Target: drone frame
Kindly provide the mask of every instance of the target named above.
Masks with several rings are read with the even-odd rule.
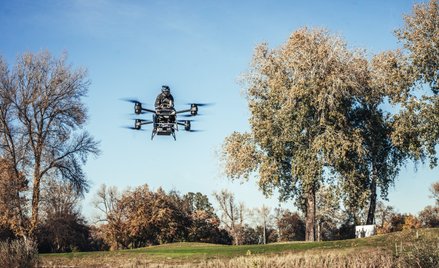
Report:
[[[153,129],[151,135],[151,141],[157,135],[171,135],[176,141],[176,136],[175,131],[178,131],[178,125],[183,126],[186,131],[191,131],[191,120],[176,120],[176,115],[188,112],[190,112],[190,116],[196,116],[198,113],[198,104],[192,103],[190,109],[186,109],[178,111],[176,111],[172,108],[166,108],[162,109],[170,113],[163,115],[160,114],[158,109],[154,110],[142,107],[141,103],[137,101],[130,101],[134,103],[134,110],[135,114],[139,115],[146,112],[153,114],[153,121],[142,119],[135,119],[135,123],[133,129],[140,130],[142,125],[153,124]],[[175,116],[174,122],[158,122],[158,116]]]

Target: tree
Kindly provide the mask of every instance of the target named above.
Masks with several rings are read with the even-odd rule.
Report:
[[[111,214],[115,211],[117,204],[118,200],[120,199],[120,195],[116,187],[108,187],[104,184],[102,184],[98,190],[94,199],[92,203],[93,203],[94,207],[98,209],[99,212],[104,215],[99,215],[97,219],[97,222],[107,222]]]
[[[189,209],[191,212],[198,211],[204,211],[208,213],[214,213],[214,209],[207,196],[199,192],[196,193],[190,192],[183,196],[183,199],[188,203]]]
[[[378,196],[378,189],[380,190],[381,198],[386,200],[389,186],[392,185],[399,172],[399,167],[404,161],[404,157],[400,150],[393,144],[391,139],[392,131],[392,124],[391,117],[379,107],[384,103],[385,95],[372,82],[368,80],[369,84],[364,84],[369,88],[368,92],[369,96],[364,98],[360,98],[358,102],[358,106],[353,110],[351,124],[361,134],[362,146],[362,154],[360,155],[355,152],[351,152],[347,161],[336,167],[337,171],[341,173],[345,187],[344,194],[350,197],[346,205],[350,210],[363,207],[367,204],[367,213],[366,224],[374,224],[375,220],[375,213]],[[374,71],[370,75],[372,81],[374,78]],[[353,187],[354,191],[347,188]],[[373,64],[370,68],[373,70]]]
[[[359,104],[353,117],[355,128],[359,129],[363,140],[363,156],[351,154],[349,163],[344,164],[345,171],[343,175],[355,172],[352,180],[347,180],[347,187],[357,188],[368,192],[368,211],[366,224],[373,224],[377,201],[377,189],[380,188],[381,198],[386,200],[388,187],[392,184],[399,171],[399,167],[409,159],[417,161],[429,158],[431,167],[437,166],[437,158],[435,148],[439,140],[439,129],[435,126],[439,125],[439,99],[437,95],[438,91],[439,55],[437,48],[439,44],[439,12],[437,0],[432,0],[427,4],[419,4],[414,6],[413,13],[404,17],[405,23],[403,27],[396,31],[396,36],[403,44],[403,49],[382,52],[374,56],[368,67],[370,71],[365,82],[369,95],[359,99]],[[383,111],[382,106],[388,101],[395,106],[396,112],[390,111]],[[363,201],[362,196],[355,193],[350,199]],[[427,93],[426,88],[430,88],[432,93]]]
[[[301,216],[296,212],[292,212],[288,210],[280,212],[280,217],[277,218],[276,223],[278,229],[279,235],[279,241],[299,241],[305,239],[305,224]]]
[[[437,165],[436,146],[439,140],[439,129],[435,126],[439,125],[439,100],[438,93],[439,53],[436,49],[439,45],[439,1],[431,0],[428,4],[419,4],[414,6],[413,13],[404,17],[405,22],[404,26],[396,31],[396,36],[403,45],[403,49],[381,52],[372,59],[370,68],[371,72],[369,84],[372,90],[372,98],[360,107],[359,112],[365,112],[367,120],[361,120],[359,125],[365,142],[366,159],[356,158],[363,172],[368,179],[366,181],[369,188],[369,210],[366,224],[373,224],[376,205],[377,185],[381,190],[382,199],[386,198],[389,184],[393,183],[394,179],[399,172],[399,166],[409,159],[424,162],[428,157],[432,168]],[[379,107],[388,99],[391,105],[397,106],[396,112],[383,113]],[[369,122],[366,126],[363,122]]]
[[[378,202],[377,205],[376,212],[377,218],[376,222],[377,226],[378,229],[383,228],[386,223],[386,222],[390,222],[392,215],[396,214],[395,213],[394,208],[391,206],[387,206],[382,202]]]
[[[163,189],[159,188],[155,193],[153,197],[152,216],[150,220],[150,224],[155,232],[157,241],[161,244],[166,243],[186,241],[189,229],[192,224],[190,216],[187,210],[181,208],[185,207],[184,200],[174,192],[166,193]]]
[[[245,245],[260,244],[262,239],[261,238],[260,232],[258,232],[257,228],[253,228],[250,226],[246,224],[244,224],[242,232],[243,232],[242,239],[242,244]]]
[[[81,199],[81,195],[77,193],[72,184],[58,181],[52,178],[46,178],[45,181],[46,186],[41,193],[41,221],[36,232],[40,252],[69,252],[74,250],[78,250],[82,251],[89,250],[90,234],[90,229],[85,220],[80,213],[79,203]]]
[[[281,199],[295,198],[304,210],[306,218],[306,240],[315,241],[316,193],[325,178],[325,171],[348,159],[348,152],[354,152],[358,155],[362,155],[361,150],[362,138],[359,132],[351,127],[349,117],[356,104],[355,97],[364,94],[364,81],[367,76],[366,59],[361,53],[350,52],[340,38],[331,36],[324,30],[309,30],[305,28],[293,33],[284,45],[274,50],[269,50],[266,44],[259,45],[255,51],[251,68],[244,81],[245,90],[251,115],[250,119],[251,133],[233,133],[224,140],[222,157],[226,175],[234,179],[246,179],[255,174],[265,195],[270,195],[275,188],[279,191]]]
[[[150,245],[182,241],[230,244],[231,238],[225,231],[219,228],[220,222],[206,196],[200,193],[189,193],[182,196],[176,191],[165,192],[162,188],[152,192],[147,184],[118,193],[115,187],[108,187],[102,185],[94,202],[95,206],[103,213],[98,222],[104,223],[93,230],[94,240],[98,243],[103,244],[98,240],[103,239],[112,249],[133,248]]]
[[[66,62],[66,54],[59,58],[52,57],[49,52],[42,52],[37,54],[26,53],[19,57],[13,70],[9,72],[4,62],[0,60],[0,101],[1,105],[0,118],[1,130],[0,145],[0,154],[12,164],[16,174],[21,173],[32,178],[31,182],[31,218],[28,233],[32,236],[39,222],[40,193],[44,186],[44,178],[50,176],[56,176],[71,183],[79,194],[88,190],[88,184],[82,166],[90,154],[95,156],[99,153],[98,144],[83,127],[87,119],[87,111],[81,99],[86,96],[89,83],[86,77],[86,71],[82,69],[73,70]]]
[[[103,224],[99,227],[100,232],[94,232],[100,234],[101,234],[103,240],[109,245],[110,249],[114,250],[127,247],[126,231],[125,216],[125,208],[119,204],[121,197],[121,195],[116,187],[108,187],[103,183],[98,190],[95,198],[93,202],[94,207],[102,214],[98,216],[97,223]]]
[[[432,183],[430,190],[432,194],[430,197],[434,199],[436,204],[434,205],[436,206],[428,206],[423,209],[419,214],[419,219],[424,227],[432,228],[437,227],[439,226],[439,182],[434,182],[436,183]]]
[[[396,31],[396,36],[403,45],[402,51],[400,52],[403,64],[392,65],[384,71],[384,75],[391,78],[392,74],[401,72],[406,69],[409,71],[408,82],[401,85],[389,86],[390,90],[403,93],[404,97],[397,100],[402,109],[394,117],[392,140],[399,148],[415,161],[429,159],[431,169],[437,165],[437,158],[436,147],[439,141],[439,94],[439,53],[438,49],[439,43],[439,0],[430,0],[429,3],[416,4],[411,14],[404,16],[404,25]]]
[[[337,226],[341,219],[340,206],[340,193],[338,188],[333,186],[329,186],[323,185],[316,194],[316,206],[317,210],[316,214],[317,230],[317,241],[326,240],[333,240],[336,233]]]
[[[262,232],[261,236],[262,238],[262,244],[266,244],[268,235],[267,234],[267,230],[269,226],[271,219],[270,215],[271,211],[272,210],[268,207],[264,205],[261,206],[261,207],[254,209],[254,214],[259,222],[259,224],[257,225],[261,226]]]
[[[402,231],[405,221],[405,215],[400,213],[392,213],[389,222],[384,223],[384,227],[381,231],[384,233],[388,233],[393,232]]]
[[[422,224],[420,220],[415,216],[410,214],[406,214],[405,216],[404,214],[404,221],[403,230],[413,229],[417,229],[421,227]]]
[[[42,212],[43,219],[51,218],[55,215],[76,214],[80,214],[79,204],[82,196],[75,190],[72,184],[62,182],[57,180],[53,178],[46,178],[45,181],[46,186],[41,192],[41,196],[40,205]]]
[[[437,206],[438,204],[439,206],[439,182],[436,182],[431,185],[430,191],[432,194],[432,198],[434,198]]]
[[[439,207],[435,206],[435,207],[430,206],[426,206],[419,214],[419,219],[422,223],[423,226],[429,228],[434,228],[439,227]]]
[[[413,8],[412,13],[404,16],[404,26],[396,31],[396,35],[403,44],[404,48],[409,52],[408,56],[416,79],[420,82],[428,84],[433,93],[435,94],[439,93],[439,52],[437,48],[439,41],[439,0],[431,0],[427,3],[423,3],[415,4]]]
[[[220,229],[220,221],[218,217],[214,212],[214,209],[207,196],[201,193],[197,192],[198,193],[189,192],[183,196],[183,201],[187,203],[189,208],[188,212],[190,216],[192,224],[189,229],[188,237],[188,241],[195,242],[218,243],[227,244],[229,239],[228,237],[224,237]]]
[[[243,203],[236,204],[234,194],[227,190],[223,190],[219,193],[215,192],[214,195],[219,205],[221,213],[221,220],[224,225],[226,229],[234,239],[234,244],[237,245],[242,244],[242,239],[244,224],[244,220],[245,208]]]

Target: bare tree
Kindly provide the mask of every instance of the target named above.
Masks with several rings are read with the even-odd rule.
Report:
[[[267,228],[270,223],[272,219],[271,215],[271,208],[264,205],[261,206],[261,207],[254,209],[253,214],[256,218],[256,221],[261,225],[262,229],[262,243],[265,244],[266,244],[267,238],[267,233],[266,235]]]
[[[17,175],[22,172],[25,176],[32,178],[31,217],[28,234],[32,236],[39,221],[39,213],[40,193],[44,185],[44,178],[50,174],[70,182],[78,193],[83,193],[88,190],[88,184],[82,166],[86,161],[89,155],[95,155],[99,153],[98,144],[89,133],[82,129],[87,119],[87,110],[81,99],[86,96],[89,84],[85,69],[79,69],[73,70],[66,62],[66,54],[54,59],[48,51],[35,54],[26,53],[19,57],[13,70],[9,71],[6,64],[0,60],[0,120],[1,124],[0,141],[0,154],[11,162]]]
[[[97,208],[102,215],[98,215],[97,222],[108,222],[108,219],[110,215],[111,214],[115,211],[117,204],[118,200],[120,199],[120,195],[118,192],[117,187],[113,186],[108,187],[104,184],[102,184],[97,192],[95,199],[93,200],[93,204],[95,208]]]
[[[80,212],[80,208],[79,203],[82,197],[74,188],[72,184],[67,182],[61,181],[54,178],[44,178],[45,187],[41,190],[40,209],[40,221],[36,233],[38,240],[40,252],[67,252],[75,248],[82,251],[89,250],[90,229]]]
[[[23,187],[13,187],[15,181],[19,181],[21,176],[23,179],[25,174],[20,172],[20,164],[24,163],[24,155],[26,151],[25,146],[25,141],[15,138],[13,134],[18,131],[13,123],[17,116],[13,112],[13,105],[11,101],[8,97],[8,92],[13,91],[12,84],[12,79],[9,73],[6,62],[0,56],[0,154],[2,157],[1,179],[6,193],[1,195],[4,202],[9,208],[13,205],[14,209],[6,209],[2,211],[9,215],[5,217],[8,221],[15,218],[14,226],[16,227],[15,233],[26,238],[26,232],[24,227],[26,220],[25,205],[19,201],[21,193],[27,189],[28,184],[25,179]],[[13,215],[9,214],[11,211]]]
[[[122,224],[125,218],[125,208],[120,203],[122,195],[115,186],[108,187],[104,184],[102,184],[99,189],[95,198],[93,202],[94,207],[98,209],[100,213],[97,219],[97,223],[104,223],[100,228],[103,233],[103,238],[109,245],[112,250],[127,247],[124,232],[121,230],[124,229],[126,224]]]
[[[389,205],[386,205],[384,202],[380,201],[378,203],[377,201],[376,215],[377,215],[376,219],[376,223],[380,231],[380,229],[384,229],[385,226],[384,225],[392,220],[391,219],[391,218],[395,212],[393,207]]]
[[[46,220],[55,216],[60,216],[69,214],[74,215],[79,215],[80,213],[79,203],[82,197],[79,193],[75,191],[72,184],[68,183],[61,182],[53,178],[48,178],[44,180],[46,187],[41,191],[40,206],[42,211],[41,215],[46,217]]]
[[[439,205],[439,182],[436,182],[432,184],[430,189],[431,195],[432,193],[431,198],[432,198],[436,201],[436,205]]]
[[[243,203],[236,204],[234,194],[224,189],[220,193],[215,192],[214,195],[220,207],[221,214],[221,220],[224,225],[226,229],[234,239],[234,244],[236,245],[241,244],[242,238],[241,240],[241,235],[244,224],[245,207]]]

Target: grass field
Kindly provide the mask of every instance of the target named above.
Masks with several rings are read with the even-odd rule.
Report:
[[[40,266],[45,267],[175,267],[407,267],[403,265],[396,266],[396,261],[409,257],[414,258],[414,263],[422,261],[412,254],[417,250],[427,251],[435,256],[438,252],[439,234],[439,229],[421,229],[376,236],[369,238],[308,243],[304,242],[277,243],[265,245],[253,245],[233,246],[217,245],[198,243],[177,243],[136,249],[104,252],[79,252],[59,254],[40,254]],[[421,249],[421,247],[433,245],[433,247]]]

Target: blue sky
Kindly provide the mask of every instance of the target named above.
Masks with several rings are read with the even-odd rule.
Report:
[[[212,192],[227,188],[236,194],[237,199],[252,208],[265,204],[273,208],[279,206],[276,198],[264,199],[254,180],[243,184],[227,180],[222,174],[216,154],[226,136],[235,131],[245,131],[249,129],[248,123],[249,113],[238,82],[240,74],[247,71],[255,45],[265,41],[273,49],[287,40],[290,34],[303,26],[328,28],[329,32],[343,36],[351,48],[364,48],[371,54],[399,46],[392,32],[402,25],[402,15],[409,13],[415,1],[411,0],[334,1],[316,0],[282,1],[195,1],[187,0],[159,1],[73,0],[69,1],[45,0],[41,1],[18,0],[0,2],[0,54],[12,67],[17,56],[27,51],[36,52],[47,49],[58,58],[64,50],[69,54],[68,61],[75,67],[86,67],[91,83],[88,97],[84,100],[89,109],[88,131],[101,142],[102,153],[98,158],[89,160],[85,168],[92,187],[83,204],[84,213],[90,218],[94,212],[89,201],[102,183],[124,189],[146,183],[153,189],[177,190],[181,192],[203,192],[214,203]],[[192,133],[178,132],[176,142],[169,137],[158,137],[151,142],[149,130],[137,133],[120,127],[131,124],[132,105],[119,100],[131,96],[151,106],[163,83],[169,85],[175,98],[177,108],[185,108],[184,104],[190,102],[215,102],[214,106],[203,108],[200,112],[204,114],[192,126],[205,132]],[[433,202],[429,197],[428,189],[431,183],[439,179],[438,169],[430,170],[427,166],[419,165],[416,171],[410,163],[401,173],[389,195],[390,203],[401,212],[415,213]],[[283,204],[282,207],[293,208],[291,204]]]

